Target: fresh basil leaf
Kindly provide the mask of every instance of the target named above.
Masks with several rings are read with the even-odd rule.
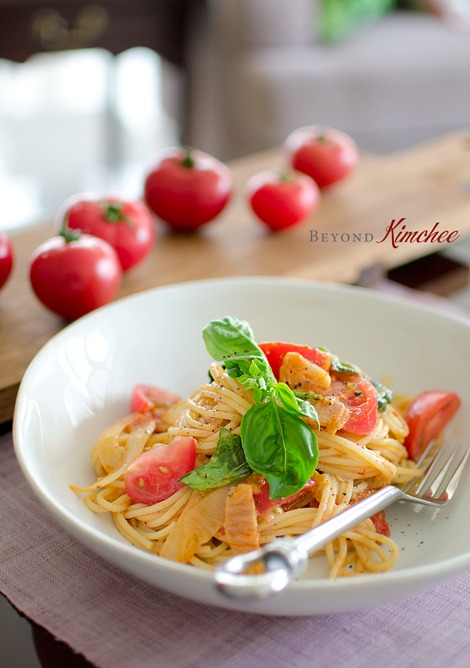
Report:
[[[375,380],[369,379],[376,391],[378,404],[378,410],[381,412],[385,411],[387,405],[393,401],[393,391]]]
[[[314,406],[307,400],[303,400],[297,397],[290,387],[286,383],[278,382],[273,386],[274,394],[279,400],[281,404],[286,410],[294,415],[302,415],[314,419],[319,424],[318,414]]]
[[[300,490],[312,476],[318,461],[318,446],[315,434],[298,416],[291,413],[271,399],[270,401],[252,406],[244,415],[241,425],[241,436],[247,462],[253,470],[265,476],[270,486],[270,495],[272,499],[291,495]]]
[[[280,402],[285,409],[289,412],[293,414],[299,414],[300,412],[299,404],[294,394],[287,384],[282,382],[276,382],[273,387],[274,394]]]
[[[240,436],[225,428],[221,428],[219,434],[216,450],[208,462],[190,472],[179,480],[192,489],[205,491],[222,487],[247,477],[252,471],[246,460]]]
[[[358,368],[350,363],[341,361],[337,356],[333,355],[331,357],[331,368],[335,371],[339,373],[348,373],[361,374]]]
[[[307,400],[302,401],[297,398],[298,403],[300,412],[300,414],[307,417],[314,419],[317,423],[320,428],[320,423],[317,411],[313,405]]]
[[[238,367],[245,372],[237,378],[239,382],[247,387],[260,387],[260,389],[267,389],[267,381],[271,380],[270,376],[266,377],[266,372],[264,367],[260,365],[259,360],[255,359],[253,360],[242,360],[238,362]]]
[[[253,375],[249,370],[255,363],[256,373],[274,379],[270,366],[263,352],[255,342],[252,330],[248,323],[231,317],[226,317],[221,320],[213,320],[203,329],[203,337],[207,350],[214,359],[225,364],[229,373],[235,377],[246,375]]]
[[[292,390],[297,399],[310,400],[320,400],[325,397],[321,394],[320,393],[304,392],[296,390]]]

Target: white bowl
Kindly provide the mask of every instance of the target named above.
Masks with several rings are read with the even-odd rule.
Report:
[[[327,347],[344,359],[356,363],[379,381],[388,373],[395,391],[412,393],[435,388],[457,391],[464,405],[447,430],[447,438],[465,438],[470,432],[470,380],[470,324],[420,305],[357,288],[271,278],[236,278],[179,284],[142,292],[96,311],[68,326],[45,345],[29,366],[20,387],[14,418],[14,442],[19,463],[37,497],[64,528],[107,560],[158,587],[195,600],[229,608],[274,615],[305,615],[337,612],[374,605],[407,596],[430,587],[470,567],[470,472],[467,468],[455,499],[440,513],[397,504],[387,512],[393,535],[402,552],[392,572],[329,581],[322,559],[316,559],[304,577],[279,596],[264,602],[250,603],[228,600],[214,588],[210,573],[159,558],[128,544],[118,533],[109,517],[91,513],[68,484],[85,485],[95,480],[89,458],[91,446],[100,432],[117,418],[128,413],[130,391],[136,382],[155,384],[186,395],[206,379],[209,360],[200,331],[208,321],[228,315],[249,321],[258,340],[283,340]]]

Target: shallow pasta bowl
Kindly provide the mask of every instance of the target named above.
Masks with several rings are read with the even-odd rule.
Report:
[[[68,485],[86,486],[95,479],[90,460],[91,447],[102,430],[129,411],[129,394],[136,383],[156,384],[186,396],[205,380],[210,359],[200,334],[207,321],[229,315],[250,322],[257,340],[281,340],[327,347],[343,359],[358,364],[369,376],[388,381],[397,392],[411,394],[434,388],[458,392],[463,406],[446,431],[448,439],[461,439],[470,433],[470,385],[467,378],[470,365],[470,323],[415,303],[357,288],[265,277],[198,281],[159,288],[117,301],[71,324],[47,343],[32,361],[21,384],[14,416],[14,444],[19,463],[35,494],[57,522],[88,547],[117,566],[161,588],[198,601],[250,612],[278,615],[307,615],[346,611],[406,597],[430,587],[470,567],[470,476],[467,468],[457,493],[445,510],[437,513],[395,505],[388,515],[392,533],[402,554],[392,572],[329,580],[324,558],[313,559],[305,575],[277,598],[253,603],[226,599],[216,590],[210,573],[156,557],[125,542],[109,517],[93,514]]]

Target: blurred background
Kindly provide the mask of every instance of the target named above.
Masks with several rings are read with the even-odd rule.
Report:
[[[470,0],[132,0],[75,1],[0,0],[0,224],[5,230],[49,219],[64,199],[77,192],[115,190],[129,196],[140,196],[144,171],[152,154],[162,147],[183,141],[227,160],[280,144],[295,127],[316,123],[334,126],[350,133],[364,150],[383,154],[470,125]]]
[[[176,124],[164,110],[161,98],[162,69],[160,56],[149,50],[136,48],[115,57],[103,50],[86,50],[54,55],[36,55],[22,65],[0,60],[0,214],[3,227],[19,226],[50,217],[63,199],[76,192],[114,189],[132,196],[140,196],[142,164],[157,147],[178,141]]]

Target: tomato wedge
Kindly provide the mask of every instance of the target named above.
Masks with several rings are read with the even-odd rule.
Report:
[[[333,378],[331,386],[326,394],[337,396],[342,403],[348,408],[349,412],[348,418],[342,429],[348,432],[359,435],[367,435],[371,433],[376,423],[378,411],[378,403],[376,391],[372,383],[365,378],[357,374],[341,373],[343,374],[336,374]]]
[[[376,532],[385,536],[390,536],[391,534],[390,527],[386,519],[386,515],[384,510],[383,510],[371,516],[370,520],[371,519],[374,525]]]
[[[315,348],[310,347],[306,345],[300,345],[276,341],[277,342],[266,342],[258,344],[266,356],[273,372],[275,377],[279,379],[279,371],[283,361],[284,356],[289,352],[297,352],[312,363],[316,364],[328,372],[331,364],[331,357],[328,352]]]
[[[158,444],[153,449],[143,453],[130,466],[124,476],[126,493],[134,501],[148,505],[152,505],[168,498],[184,485],[178,480],[195,468],[196,460],[196,442],[194,438],[177,436],[168,445]]]
[[[405,446],[411,459],[416,461],[429,443],[439,435],[455,414],[462,402],[456,393],[433,390],[429,390],[418,394],[409,405],[405,418],[409,428],[409,433],[405,440]]]
[[[146,413],[157,407],[162,408],[168,408],[177,402],[181,398],[175,393],[151,385],[139,384],[134,387],[132,394],[130,407],[132,412]]]
[[[294,503],[299,499],[310,489],[315,485],[315,481],[312,479],[308,480],[304,487],[294,494],[289,496],[275,499],[270,499],[270,494],[269,483],[264,479],[258,484],[259,491],[253,494],[254,503],[258,515],[261,515],[277,506],[283,508]]]

